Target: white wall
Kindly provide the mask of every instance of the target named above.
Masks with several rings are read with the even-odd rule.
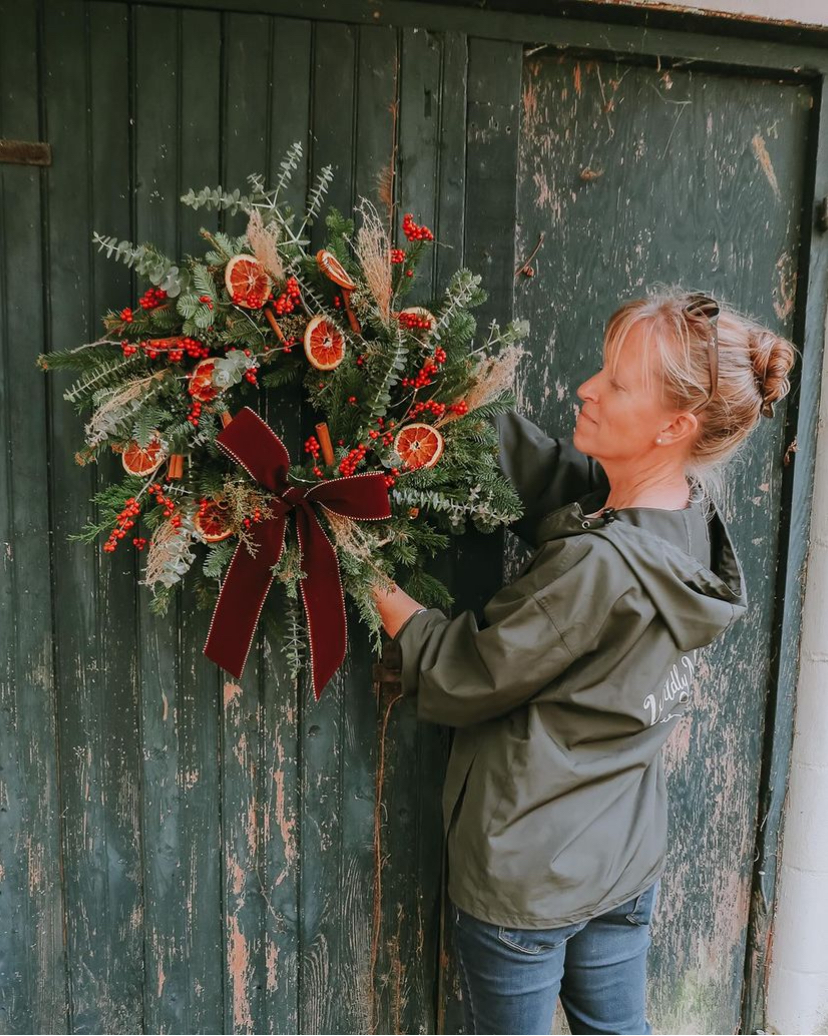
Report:
[[[828,27],[828,0],[614,0],[615,3],[644,7],[650,6],[665,9],[686,9],[703,12],[724,12],[761,20],[785,21],[800,24]]]

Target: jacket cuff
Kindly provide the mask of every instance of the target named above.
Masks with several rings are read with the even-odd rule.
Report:
[[[424,648],[434,631],[442,624],[450,621],[440,609],[430,608],[424,611],[416,612],[407,618],[392,640],[400,645],[402,658],[400,678],[402,693],[408,695],[416,694],[419,686],[420,662]]]

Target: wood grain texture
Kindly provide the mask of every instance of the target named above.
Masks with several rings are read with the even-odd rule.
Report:
[[[4,441],[0,454],[0,872],[0,1028],[4,1033],[66,1032],[68,1002],[63,939],[64,899],[60,876],[60,808],[56,720],[56,677],[51,630],[49,494],[47,458],[48,388],[34,363],[48,329],[40,287],[44,280],[42,172],[29,166],[0,166],[0,410]],[[41,138],[38,54],[38,28],[35,10],[0,3],[0,136],[33,140]]]
[[[531,320],[535,377],[526,377],[521,392],[522,409],[556,434],[571,434],[578,383],[600,366],[603,324],[618,302],[659,281],[707,289],[786,334],[792,329],[805,144],[811,95],[806,87],[612,63],[552,55],[528,59],[524,79],[517,251],[528,254],[542,230],[547,236],[534,264],[538,274],[517,284],[517,312]],[[664,753],[671,799],[669,858],[653,929],[651,1012],[657,1032],[735,1032],[739,1021],[766,698],[770,675],[775,573],[778,565],[784,417],[761,425],[727,481],[724,507],[746,575],[750,608],[747,616],[718,644],[702,652],[694,689],[696,707],[677,728]]]

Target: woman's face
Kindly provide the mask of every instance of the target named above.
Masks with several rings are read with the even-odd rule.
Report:
[[[665,436],[669,445],[669,428],[677,412],[662,401],[659,371],[651,371],[648,385],[645,379],[646,358],[642,338],[643,325],[639,323],[631,328],[618,356],[615,372],[605,366],[577,388],[577,394],[581,402],[572,442],[578,450],[601,461],[629,461],[644,457],[656,450],[664,450],[655,443],[656,437]]]

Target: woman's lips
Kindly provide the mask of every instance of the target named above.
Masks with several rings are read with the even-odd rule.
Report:
[[[580,410],[578,416],[583,418],[591,422],[592,423],[596,423],[593,419],[582,410]]]

